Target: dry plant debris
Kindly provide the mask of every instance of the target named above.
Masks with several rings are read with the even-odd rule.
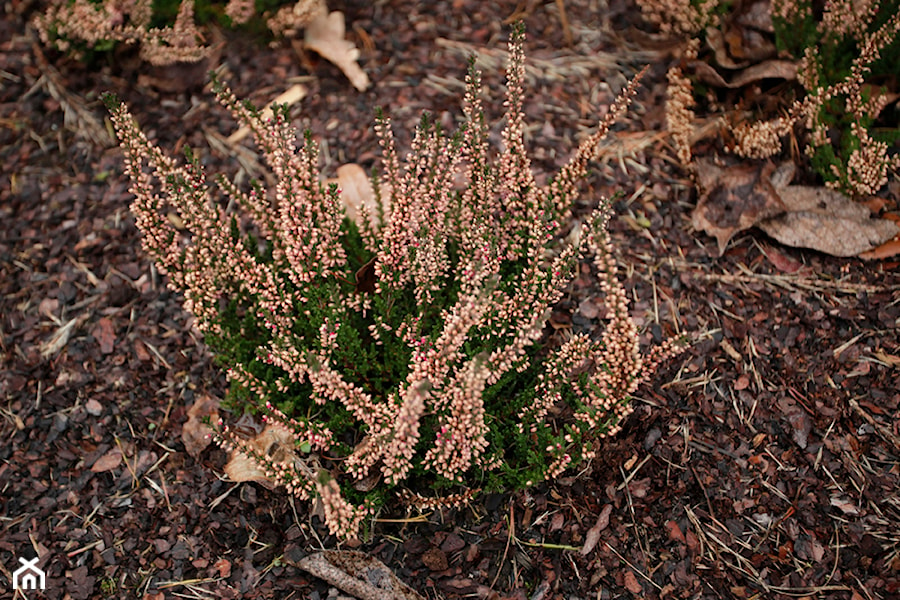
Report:
[[[305,557],[296,562],[296,566],[324,580],[360,600],[423,600],[423,597],[398,579],[386,565],[377,559],[360,552],[343,550],[320,552]]]
[[[856,256],[870,252],[900,233],[900,228],[890,219],[872,218],[869,208],[853,201],[839,192],[822,187],[797,186],[787,185],[793,175],[793,167],[790,163],[778,169],[769,162],[723,168],[703,159],[696,162],[697,179],[702,192],[692,216],[693,226],[717,238],[720,256],[735,234],[755,226],[785,245],[812,249],[839,257]]]
[[[333,12],[320,14],[306,26],[304,41],[306,47],[313,50],[338,67],[343,72],[358,91],[365,91],[370,85],[369,77],[359,66],[357,61],[361,53],[353,44],[345,39],[345,21],[343,13],[335,11]]]
[[[900,422],[900,341],[900,273],[895,257],[874,264],[742,239],[719,258],[714,240],[690,231],[689,182],[673,167],[659,139],[666,76],[659,65],[648,73],[641,109],[626,127],[639,143],[598,166],[598,193],[625,192],[617,207],[624,217],[611,225],[624,260],[635,265],[626,283],[644,302],[636,306],[648,340],[660,326],[708,332],[642,399],[620,438],[610,441],[581,478],[518,495],[495,494],[461,507],[419,512],[384,512],[373,525],[373,540],[355,550],[376,558],[425,598],[590,600],[609,598],[886,600],[900,595]],[[51,600],[107,598],[326,599],[331,586],[291,564],[314,549],[335,547],[318,519],[256,483],[231,483],[209,476],[226,464],[228,455],[210,446],[194,460],[181,436],[194,404],[222,394],[223,384],[192,331],[190,320],[140,253],[118,155],[67,129],[62,104],[42,86],[25,28],[24,4],[0,16],[0,220],[0,578],[2,587],[17,556],[39,557]],[[367,172],[378,145],[370,131],[372,101],[391,106],[400,132],[415,124],[424,108],[457,106],[459,87],[430,85],[428,74],[453,80],[460,58],[436,39],[494,48],[508,10],[495,3],[445,3],[439,15],[420,2],[392,0],[386,3],[347,3],[347,21],[371,33],[375,49],[363,64],[375,83],[364,101],[341,80],[309,81],[291,47],[249,53],[232,44],[224,50],[240,91],[262,105],[295,82],[310,88],[295,119],[327,143],[322,160],[331,167],[355,161]],[[552,3],[536,4],[527,24],[532,45],[527,53],[546,67],[532,72],[534,93],[525,100],[528,115],[554,122],[529,131],[536,166],[549,173],[557,164],[553,149],[585,135],[596,117],[578,109],[611,99],[599,83],[627,65],[643,65],[650,50],[619,48],[604,23],[625,31],[639,18],[631,3],[609,0],[607,10],[592,12],[589,3],[565,2],[576,47],[569,51]],[[105,64],[90,70],[69,63],[57,67],[63,85],[99,117],[97,90],[115,90],[153,127],[161,145],[207,145],[199,124],[228,118],[214,107],[193,101],[189,93],[147,91]],[[584,272],[553,319],[566,328],[590,332],[598,316],[596,283]],[[225,144],[202,157],[217,169],[238,169]],[[580,59],[586,41],[603,57],[629,57],[616,67]],[[103,355],[95,329],[104,317],[113,338],[114,352]],[[569,79],[559,81],[551,65],[571,67]]]

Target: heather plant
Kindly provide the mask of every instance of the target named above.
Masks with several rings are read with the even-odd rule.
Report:
[[[718,16],[728,10],[733,2],[727,0],[642,0],[637,3],[645,20],[659,28],[661,32],[671,35],[691,37],[696,35],[709,25],[715,25],[718,21]]]
[[[757,113],[755,121],[743,121],[730,127],[733,139],[728,148],[739,156],[765,158],[781,153],[784,139],[797,134],[814,169],[827,185],[853,196],[872,195],[886,183],[889,175],[900,170],[900,158],[889,150],[900,138],[896,110],[891,116],[882,113],[892,102],[892,91],[885,84],[895,84],[896,67],[900,58],[900,0],[828,0],[822,4],[808,0],[772,0],[771,7],[775,41],[778,51],[798,60],[798,80],[802,88],[788,110],[777,116]],[[716,24],[711,12],[712,1],[682,0],[671,6],[673,0],[643,0],[641,4],[648,21],[657,22],[662,31],[699,36],[703,27]],[[686,163],[690,160],[691,124],[695,102],[692,82],[677,64],[669,72],[669,96],[667,104],[667,124],[674,137],[680,159]],[[697,59],[698,46],[695,40],[685,53],[686,60]]]
[[[770,156],[781,151],[781,140],[799,122],[808,132],[806,150],[812,165],[827,185],[855,196],[874,195],[888,180],[888,174],[900,171],[900,155],[889,155],[889,146],[900,140],[900,127],[895,113],[890,127],[879,126],[878,121],[884,108],[891,102],[889,90],[878,82],[894,80],[900,63],[900,0],[828,0],[819,15],[810,0],[772,0],[773,20],[778,48],[800,58],[798,79],[804,89],[805,96],[794,103],[787,117],[764,121],[737,128],[735,152],[747,156]]]
[[[678,349],[672,341],[642,353],[607,231],[611,203],[603,200],[576,232],[568,232],[573,204],[602,139],[636,94],[637,77],[621,94],[594,132],[546,185],[538,185],[526,154],[523,115],[524,75],[523,32],[517,27],[510,39],[505,124],[499,154],[488,144],[489,127],[481,105],[481,75],[470,62],[463,105],[464,125],[450,136],[426,115],[421,119],[405,161],[398,156],[389,118],[379,111],[375,124],[384,155],[375,209],[361,205],[356,220],[347,218],[338,187],[321,183],[315,142],[307,134],[299,144],[284,109],[267,120],[218,81],[214,86],[218,100],[252,133],[274,176],[273,189],[255,181],[248,190],[221,176],[216,179],[220,196],[242,212],[228,212],[207,184],[201,163],[190,150],[183,165],[168,157],[145,137],[123,103],[107,98],[136,198],[132,207],[147,252],[168,277],[228,374],[232,405],[260,410],[278,442],[259,447],[222,422],[215,427],[216,442],[248,458],[266,477],[302,499],[318,498],[331,532],[351,537],[390,495],[420,506],[460,502],[479,489],[517,490],[558,476],[595,456],[597,440],[616,433],[631,410],[630,397],[662,361]],[[548,316],[585,260],[591,259],[609,310],[601,334],[573,333],[558,339],[546,333]],[[187,233],[178,231],[163,214],[175,208]]]
[[[205,0],[52,0],[44,11],[32,20],[43,43],[83,59],[89,54],[111,50],[118,44],[138,45],[142,59],[154,65],[166,65],[179,62],[197,62],[208,56],[210,48],[204,44],[205,35],[200,27],[213,21],[227,27],[242,26],[258,30],[262,21],[274,35],[292,35],[328,10],[322,0],[230,0],[226,2]]]

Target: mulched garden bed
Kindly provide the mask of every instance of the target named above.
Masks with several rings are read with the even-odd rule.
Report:
[[[533,4],[525,12],[530,89],[526,104],[535,167],[547,173],[562,163],[627,79],[647,63],[651,65],[635,107],[613,136],[582,209],[601,195],[619,194],[612,226],[638,321],[648,343],[678,332],[697,332],[700,339],[641,391],[623,433],[605,442],[588,469],[523,493],[479,496],[463,508],[426,512],[386,511],[360,550],[382,561],[425,598],[605,599],[610,598],[900,598],[900,336],[900,282],[896,264],[866,263],[781,247],[754,231],[740,236],[720,258],[714,241],[689,226],[695,195],[662,131],[666,53],[631,41],[640,15],[629,2],[565,1],[574,46],[567,45],[557,3]],[[326,598],[330,587],[293,565],[316,549],[339,547],[305,505],[254,484],[232,484],[221,473],[226,454],[212,447],[195,460],[186,453],[180,435],[189,408],[202,394],[222,395],[225,381],[191,327],[191,319],[141,253],[119,150],[109,143],[99,93],[112,90],[126,101],[151,138],[173,153],[187,144],[200,150],[209,173],[254,167],[250,151],[240,161],[207,141],[233,132],[233,123],[204,88],[203,70],[187,68],[146,71],[126,54],[86,66],[39,48],[24,26],[33,6],[12,1],[0,21],[0,517],[0,596],[8,597],[18,557],[37,557],[47,576],[46,598]],[[361,64],[375,85],[359,94],[333,65],[289,47],[266,48],[229,32],[219,61],[236,94],[263,105],[295,82],[307,86],[309,95],[290,110],[295,122],[322,142],[326,173],[349,161],[370,168],[379,152],[372,128],[374,105],[383,106],[393,120],[401,149],[424,109],[451,125],[458,117],[467,54],[478,53],[485,72],[487,113],[502,116],[503,50],[514,3],[388,1],[328,3],[346,14],[348,35],[363,50]],[[596,284],[586,271],[554,315],[554,326],[596,327],[603,310]]]

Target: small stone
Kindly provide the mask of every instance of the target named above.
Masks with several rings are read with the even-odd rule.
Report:
[[[88,413],[93,416],[99,416],[103,411],[103,407],[97,400],[92,398],[85,403],[85,408]]]

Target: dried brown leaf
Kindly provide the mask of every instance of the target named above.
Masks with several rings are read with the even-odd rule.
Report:
[[[778,60],[772,59],[751,66],[743,70],[730,80],[728,87],[736,88],[765,79],[774,79],[793,80],[797,78],[797,64],[791,61]]]
[[[876,260],[889,258],[900,255],[900,240],[895,237],[889,240],[867,252],[860,253],[859,257],[865,260]]]
[[[665,523],[665,525],[669,533],[669,539],[673,541],[677,541],[683,543],[686,541],[684,535],[676,521],[670,520]]]
[[[729,87],[728,83],[722,75],[713,67],[707,63],[702,61],[693,61],[688,64],[688,70],[692,73],[694,78],[700,82],[714,87],[723,88]]]
[[[871,219],[869,209],[834,190],[825,188],[788,185],[792,171],[788,166],[776,168],[769,162],[756,166],[749,165],[721,168],[708,161],[697,161],[697,176],[701,194],[692,216],[693,226],[717,238],[720,255],[736,233],[755,226],[784,245],[814,249],[835,256],[855,256],[869,251],[897,235],[900,228],[889,219]]]
[[[791,274],[795,273],[801,269],[803,264],[785,255],[769,245],[763,245],[762,248],[763,252],[770,262],[780,271]]]
[[[267,104],[261,112],[260,117],[263,121],[272,118],[274,113],[272,107],[278,105],[292,105],[303,99],[307,93],[307,88],[300,84],[294,84],[277,97],[271,102]],[[227,138],[227,142],[232,145],[237,144],[251,133],[250,127],[242,126]]]
[[[230,561],[224,558],[220,558],[213,564],[213,568],[218,572],[219,577],[227,580],[230,576],[232,568],[232,565]]]
[[[122,451],[117,448],[114,448],[102,456],[92,465],[91,470],[92,472],[97,473],[106,472],[114,469],[120,465],[123,459]]]
[[[693,61],[689,66],[695,78],[701,82],[716,87],[734,89],[765,79],[777,79],[792,80],[796,79],[797,71],[796,62],[773,59],[749,66],[728,79],[721,74],[713,67],[703,61]]]
[[[641,585],[634,574],[631,570],[627,570],[624,575],[624,584],[626,588],[633,594],[638,595],[642,594],[643,590]]]
[[[336,183],[341,190],[341,200],[344,206],[347,216],[361,226],[360,213],[360,207],[365,206],[369,215],[376,215],[377,211],[375,194],[371,179],[361,166],[355,163],[348,163],[337,168],[337,178],[328,181],[328,183]]]
[[[693,227],[704,231],[717,239],[721,256],[728,242],[736,233],[748,229],[764,219],[773,217],[784,212],[785,208],[774,185],[770,179],[775,171],[774,165],[768,162],[757,166],[736,166],[722,169],[709,161],[698,160],[696,169],[701,195],[692,216]]]
[[[196,459],[200,454],[211,442],[210,436],[212,429],[203,422],[207,418],[213,421],[218,419],[217,409],[219,405],[219,400],[208,395],[201,395],[188,410],[188,419],[182,427],[182,440],[189,455]]]
[[[293,449],[293,441],[290,433],[283,428],[269,425],[259,435],[247,441],[251,447],[261,455],[270,457],[274,462],[287,462],[297,459]],[[224,468],[225,473],[232,481],[239,482],[251,481],[259,483],[269,489],[273,489],[277,486],[274,481],[266,475],[264,471],[257,466],[256,462],[235,448],[231,454],[228,462]]]
[[[586,556],[594,549],[600,538],[601,533],[609,524],[609,519],[613,508],[611,504],[607,504],[598,516],[596,523],[585,535],[585,541],[580,552],[582,556]]]
[[[897,235],[900,230],[894,222],[884,219],[872,219],[868,209],[836,191],[825,188],[801,186],[789,186],[778,191],[787,213],[760,222],[756,225],[771,237],[788,246],[810,248],[835,256],[844,257],[855,256],[872,250]]]
[[[322,14],[315,18],[307,27],[305,31],[305,46],[314,51],[341,69],[356,89],[360,91],[366,90],[370,86],[370,81],[367,75],[356,62],[359,57],[359,50],[350,42],[344,39],[345,31],[345,24],[343,12],[335,11],[328,14]]]

